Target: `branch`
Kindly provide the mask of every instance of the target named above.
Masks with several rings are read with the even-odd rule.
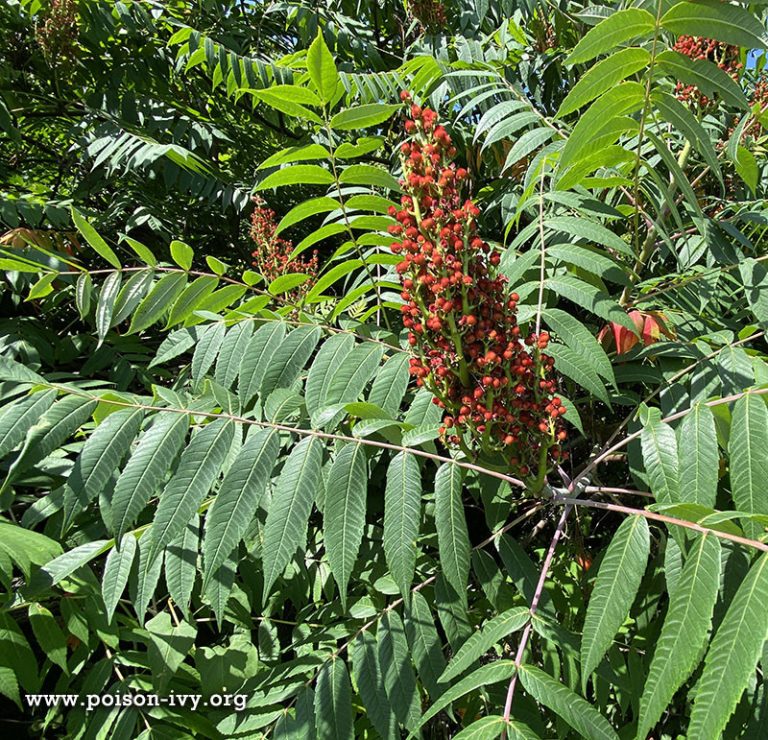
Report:
[[[741,536],[703,526],[697,523],[658,513],[617,504],[601,502],[585,499],[579,499],[562,496],[555,496],[554,503],[566,505],[566,511],[572,506],[585,506],[589,508],[595,508],[630,515],[639,515],[651,520],[658,521],[692,530],[705,535],[711,535],[768,553],[768,544]]]
[[[544,561],[534,595],[531,603],[530,614],[520,641],[514,662],[516,669],[510,681],[508,688],[503,716],[505,723],[509,722],[517,680],[518,670],[522,664],[524,655],[530,636],[532,628],[532,618],[536,613],[557,545],[563,533],[567,519],[573,507],[569,504],[565,506],[558,522]],[[573,489],[573,483],[569,488]]]
[[[579,478],[589,473],[610,454],[623,447],[633,440],[637,438],[642,434],[642,430],[639,430],[626,437],[607,449],[606,448],[590,461],[577,477]],[[705,402],[704,405],[711,407],[730,403],[736,401],[749,394],[760,395],[768,394],[768,388],[761,388],[742,392],[711,401]],[[694,411],[693,407],[681,411],[670,415],[662,419],[661,422],[668,423],[679,419]]]
[[[526,484],[521,480],[505,474],[482,466],[414,448],[312,429],[305,429],[277,423],[257,420],[222,412],[218,413],[122,401],[103,398],[97,394],[92,394],[70,388],[69,386],[46,382],[34,384],[38,387],[44,387],[98,402],[107,401],[112,405],[149,411],[166,412],[215,419],[225,419],[233,422],[273,429],[298,435],[330,440],[343,441],[406,453],[441,463],[447,463],[501,480],[519,488],[525,488]]]

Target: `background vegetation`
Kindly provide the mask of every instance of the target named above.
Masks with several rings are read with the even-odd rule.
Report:
[[[0,5],[0,306],[0,725],[18,737],[468,738],[765,737],[768,707],[764,677],[768,631],[768,422],[765,326],[768,321],[765,5],[695,0],[586,5],[578,2],[187,2],[87,0],[10,0]],[[447,128],[467,214],[478,208],[458,241],[478,233],[490,250],[473,269],[498,270],[522,336],[537,335],[529,351],[537,373],[553,357],[554,392],[567,410],[561,421],[532,435],[533,450],[561,445],[528,467],[488,443],[477,423],[452,419],[463,444],[451,443],[434,370],[419,387],[408,367],[422,345],[403,321],[404,286],[395,215],[402,208],[422,237],[432,229],[404,196],[422,197],[402,148],[423,134],[410,128],[404,89]],[[246,694],[246,709],[28,707],[29,694],[154,692]],[[442,353],[453,372],[470,359],[470,330],[461,324]],[[489,385],[472,370],[464,387]]]

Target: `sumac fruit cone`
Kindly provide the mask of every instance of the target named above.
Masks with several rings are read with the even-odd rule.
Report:
[[[390,248],[403,259],[395,266],[402,282],[402,316],[414,354],[409,368],[418,385],[429,389],[444,412],[441,434],[448,444],[460,446],[466,453],[488,459],[502,457],[508,467],[523,476],[542,476],[547,464],[564,456],[560,444],[567,438],[561,418],[566,410],[557,392],[554,359],[545,352],[550,336],[545,332],[523,335],[517,321],[518,294],[508,290],[507,280],[499,271],[500,253],[478,235],[479,207],[463,194],[469,173],[454,162],[456,150],[446,129],[438,123],[436,112],[412,102],[407,92],[401,96],[407,107],[405,130],[411,136],[401,147],[403,191],[400,208],[389,209],[398,222],[389,228],[396,240]]]

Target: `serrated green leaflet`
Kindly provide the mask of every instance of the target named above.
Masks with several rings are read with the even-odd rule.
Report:
[[[299,184],[309,184],[328,185],[334,182],[334,178],[331,172],[319,165],[305,164],[297,164],[274,172],[259,183],[256,189],[261,190]]]
[[[151,528],[148,533],[147,557],[150,562],[154,562],[164,547],[179,537],[218,476],[234,434],[234,424],[225,419],[219,419],[208,424],[194,436],[182,455],[176,472],[166,486],[161,496]]]
[[[264,600],[269,593],[273,584],[283,571],[296,550],[305,545],[308,519],[321,479],[323,444],[315,437],[305,437],[293,449],[285,463],[275,488],[264,529],[264,541],[262,549],[262,558],[264,570]]]
[[[276,388],[290,386],[302,371],[320,339],[321,333],[320,329],[316,327],[300,327],[291,331],[281,343],[270,360],[263,375],[259,391],[262,396],[266,396]]]
[[[207,579],[203,584],[203,599],[211,608],[215,616],[218,629],[222,628],[228,603],[235,582],[238,560],[236,550],[230,550],[216,568],[210,569]]]
[[[360,633],[355,639],[352,649],[352,655],[353,675],[370,721],[384,740],[394,740],[398,735],[396,728],[396,719],[385,690],[383,679],[379,664],[376,638],[368,631]]]
[[[187,415],[173,412],[161,412],[154,420],[153,424],[142,436],[117,480],[111,498],[113,531],[117,541],[121,542],[124,535],[133,524],[169,470],[184,442],[188,428],[189,420]]]
[[[336,658],[325,663],[320,671],[317,680],[314,702],[316,723],[315,727],[318,740],[353,740],[353,724],[351,687],[348,672],[344,660]]]
[[[252,322],[241,322],[229,328],[227,332],[218,354],[214,376],[217,383],[228,389],[233,385],[240,371],[240,365],[252,334]]]
[[[584,281],[569,275],[564,275],[548,279],[545,286],[561,296],[571,301],[577,305],[604,319],[624,326],[634,333],[637,331],[631,319],[607,293]]]
[[[737,6],[712,0],[697,0],[697,2],[679,2],[674,5],[662,16],[660,24],[663,28],[680,35],[705,36],[725,43],[752,49],[767,48],[765,28],[752,14]]]
[[[187,320],[203,303],[214,291],[218,285],[218,279],[211,276],[201,276],[185,287],[183,291],[173,304],[167,323],[167,327],[175,326]]]
[[[736,402],[733,411],[730,437],[728,445],[731,459],[730,476],[732,496],[737,508],[752,513],[768,513],[768,489],[765,484],[768,479],[768,458],[765,453],[768,448],[768,409],[763,398],[757,395],[747,394]]]
[[[66,483],[64,498],[64,507],[65,515],[63,525],[64,532],[70,526],[75,516],[103,492],[112,474],[116,471],[129,449],[140,428],[145,412],[141,409],[128,408],[114,412],[98,425],[85,444]]]
[[[108,553],[102,579],[102,594],[106,611],[107,621],[111,621],[119,600],[127,584],[131,569],[137,549],[136,537],[129,532],[121,540],[120,549],[114,548]]]
[[[551,128],[539,128],[527,131],[520,136],[510,150],[504,164],[504,169],[507,169],[529,155],[544,144],[554,137],[555,133]]]
[[[183,242],[178,240],[173,240],[169,247],[172,258],[176,264],[184,270],[190,270],[194,256],[194,252],[190,246]]]
[[[651,409],[649,417],[643,427],[641,437],[642,453],[646,471],[651,484],[651,489],[659,503],[672,503],[680,500],[679,459],[675,431],[666,423],[661,421],[659,409]]]
[[[600,376],[613,385],[616,384],[613,368],[609,359],[601,345],[585,325],[569,313],[557,308],[547,308],[542,311],[542,317],[553,331],[558,335],[562,342],[580,355],[582,362],[587,362],[595,371]]]
[[[210,325],[200,332],[197,344],[194,351],[191,365],[192,377],[195,383],[199,383],[208,372],[213,365],[224,340],[226,332],[226,327],[222,322],[218,322]]]
[[[321,31],[318,28],[318,34],[310,46],[307,55],[307,68],[311,80],[317,92],[324,103],[330,102],[333,98],[340,80],[333,56],[329,50],[323,38]]]
[[[684,55],[672,50],[660,52],[656,60],[659,70],[690,85],[695,85],[707,96],[719,95],[727,104],[743,109],[747,108],[747,101],[739,85],[721,69],[713,63],[705,59],[691,59]]]
[[[143,624],[147,609],[157,587],[162,570],[163,562],[162,556],[153,559],[149,558],[150,540],[145,534],[139,541],[137,567],[132,571],[129,583],[129,591],[131,600],[139,622]]]
[[[279,451],[279,436],[274,430],[266,429],[250,435],[223,480],[217,496],[207,514],[203,545],[204,585],[212,574],[224,561],[239,543],[251,522],[262,494],[269,482],[271,472]]]
[[[105,280],[100,291],[96,309],[96,322],[97,332],[99,339],[99,346],[101,345],[111,325],[115,303],[121,284],[121,272],[113,272]]]
[[[555,259],[580,268],[609,282],[621,285],[629,285],[629,280],[625,271],[611,257],[607,257],[597,248],[588,247],[583,245],[566,244],[560,243],[547,247],[547,259]]]
[[[92,225],[73,207],[71,213],[72,219],[76,227],[93,249],[114,268],[121,269],[121,263],[114,251],[107,244]]]
[[[441,647],[441,642],[435,625],[435,621],[425,598],[419,591],[414,591],[411,595],[409,604],[406,608],[405,630],[419,677],[425,686],[431,698],[436,699],[445,687],[439,685],[439,678],[447,665]]]
[[[327,197],[319,197],[302,202],[293,208],[282,218],[277,227],[276,234],[304,220],[320,213],[326,213],[339,208],[339,203],[334,199]]]
[[[349,130],[362,129],[382,123],[391,117],[394,112],[398,110],[400,106],[375,103],[371,104],[363,105],[341,111],[332,117],[330,124],[331,128],[342,130]]]
[[[4,456],[24,439],[25,435],[45,412],[52,406],[57,394],[55,390],[51,390],[32,394],[14,403],[5,405],[0,413],[0,455]]]
[[[19,473],[46,457],[62,444],[89,419],[97,405],[97,401],[73,395],[67,395],[54,403],[29,430],[19,455],[9,469],[8,477],[9,481],[15,473]]]
[[[60,668],[65,674],[69,673],[67,662],[67,637],[62,630],[52,612],[45,606],[35,603],[30,606],[28,614],[29,622],[36,639],[47,659]]]
[[[567,346],[556,343],[550,343],[547,348],[547,353],[554,358],[560,372],[574,381],[611,407],[606,387],[593,367],[584,361],[588,359]]]
[[[366,344],[355,347],[340,365],[328,388],[325,400],[328,404],[352,402],[356,400],[368,382],[372,378],[379,366],[384,349],[379,345]]]
[[[421,519],[421,501],[422,491],[420,466],[416,457],[406,452],[400,452],[393,458],[388,467],[385,494],[383,533],[383,543],[386,559],[402,595],[407,599],[414,574],[417,551],[416,545]]]
[[[650,54],[647,50],[640,48],[628,48],[617,52],[591,67],[587,73],[579,79],[560,106],[556,116],[562,117],[577,110],[583,106],[625,79],[632,74],[644,68],[650,62]]]
[[[305,387],[305,395],[307,410],[312,414],[324,406],[327,395],[328,389],[336,373],[354,346],[354,337],[350,334],[336,334],[327,339],[323,344],[315,357],[309,370]]]
[[[510,679],[516,670],[513,660],[500,660],[488,664],[479,668],[445,691],[437,701],[432,704],[428,711],[423,714],[419,721],[419,728],[427,722],[450,704],[478,687],[489,685]]]
[[[696,692],[688,730],[689,737],[719,737],[753,674],[768,632],[768,611],[765,607],[768,596],[768,554],[764,554],[751,568],[739,587],[716,633],[706,657],[702,674],[695,688]]]
[[[377,373],[372,385],[368,398],[369,402],[378,406],[393,417],[399,409],[406,392],[409,378],[408,368],[409,356],[405,353],[396,353],[387,360],[383,366]]]
[[[466,670],[492,647],[510,634],[524,627],[530,619],[530,610],[525,607],[514,607],[488,621],[463,644],[453,657],[440,678],[440,682],[449,682]]]
[[[399,723],[413,732],[418,726],[420,704],[415,675],[410,659],[404,626],[400,617],[396,611],[389,611],[384,614],[379,622],[377,630],[378,658],[386,693]]]
[[[238,379],[238,394],[244,407],[248,405],[258,393],[267,365],[266,358],[272,357],[283,341],[286,330],[285,325],[281,322],[276,321],[264,324],[254,333],[247,346],[241,361]]]
[[[639,83],[626,81],[612,88],[591,104],[576,124],[561,153],[559,166],[561,171],[572,165],[591,151],[590,144],[610,128],[614,120],[622,116],[629,116],[640,108],[644,99],[644,89]]]
[[[168,310],[185,289],[187,278],[186,274],[182,272],[168,273],[160,278],[140,304],[134,313],[128,333],[134,333],[144,330],[159,320]]]
[[[109,540],[95,540],[78,546],[62,554],[48,562],[39,570],[35,572],[24,592],[26,596],[30,597],[56,585],[87,563],[110,548],[111,544]]]
[[[627,8],[614,13],[600,22],[584,36],[566,59],[566,63],[570,65],[588,61],[599,55],[611,50],[620,44],[631,39],[649,35],[654,29],[656,24],[654,16],[646,10],[635,8]]]
[[[438,469],[435,479],[435,523],[443,572],[448,580],[457,591],[461,599],[465,599],[470,565],[470,545],[462,499],[462,487],[463,477],[461,468],[445,463]]]
[[[685,453],[679,456],[680,501],[697,503],[707,507],[714,507],[716,498],[719,462],[719,455],[714,416],[710,408],[703,404],[697,404],[683,419],[678,428],[678,448]]]
[[[164,575],[170,596],[189,619],[189,604],[197,572],[199,517],[194,515],[180,536],[166,548],[164,563]]]
[[[582,686],[586,687],[589,677],[602,660],[616,633],[626,619],[636,595],[647,564],[650,545],[649,529],[646,519],[641,516],[632,516],[622,522],[612,540],[600,567],[594,589],[587,607],[581,646]]]
[[[665,120],[673,124],[678,130],[682,132],[695,148],[699,151],[718,178],[722,179],[721,169],[717,154],[705,130],[697,119],[686,106],[679,102],[674,96],[662,91],[655,91],[651,97],[655,107]]]
[[[349,443],[340,450],[333,462],[327,479],[324,517],[325,525],[326,550],[330,567],[339,587],[342,605],[346,605],[346,595],[349,579],[357,557],[364,530],[368,476],[365,448],[361,443]]]
[[[618,736],[605,717],[598,712],[591,704],[573,692],[564,685],[543,671],[533,666],[525,665],[520,667],[519,676],[522,684],[535,700],[553,710],[578,732],[580,736],[589,740],[618,740]]]

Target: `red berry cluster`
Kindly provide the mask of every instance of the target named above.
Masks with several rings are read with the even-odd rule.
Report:
[[[680,36],[673,47],[675,51],[695,60],[707,60],[714,63],[731,77],[737,81],[743,66],[740,61],[740,51],[738,46],[730,45],[709,38],[690,36]],[[676,95],[680,101],[694,104],[702,108],[706,108],[713,102],[704,95],[697,86],[678,82],[676,89]]]
[[[743,138],[757,139],[762,136],[764,128],[759,119],[765,116],[768,111],[768,77],[763,73],[757,81],[753,90],[750,102],[750,109],[756,111],[757,115],[753,117],[752,121],[748,124],[743,133]],[[733,126],[729,131],[729,138],[733,131]],[[735,119],[734,126],[735,126],[738,119]]]
[[[318,271],[318,254],[315,249],[310,259],[301,256],[291,259],[293,245],[291,241],[283,239],[276,234],[277,224],[275,212],[266,206],[262,199],[256,197],[253,199],[256,206],[251,217],[250,235],[256,246],[252,254],[254,266],[268,283],[287,273],[305,273],[313,278],[287,294],[289,299],[297,300],[309,290],[314,282]]]
[[[501,255],[478,235],[477,220],[480,211],[472,200],[461,197],[469,173],[452,161],[457,152],[446,129],[437,123],[436,112],[411,103],[405,129],[412,138],[401,146],[404,193],[400,209],[392,207],[389,212],[398,221],[390,227],[390,233],[399,239],[390,248],[403,259],[395,266],[402,283],[402,316],[414,354],[409,372],[435,395],[435,403],[446,411],[441,431],[445,440],[471,453],[486,456],[502,454],[507,464],[525,476],[540,470],[540,463],[561,457],[560,443],[567,437],[560,418],[566,411],[560,399],[554,395],[558,385],[553,373],[554,358],[544,353],[550,337],[545,331],[523,337],[516,318],[519,295],[507,292],[506,278],[497,271]],[[400,97],[408,104],[411,95],[405,91]]]

